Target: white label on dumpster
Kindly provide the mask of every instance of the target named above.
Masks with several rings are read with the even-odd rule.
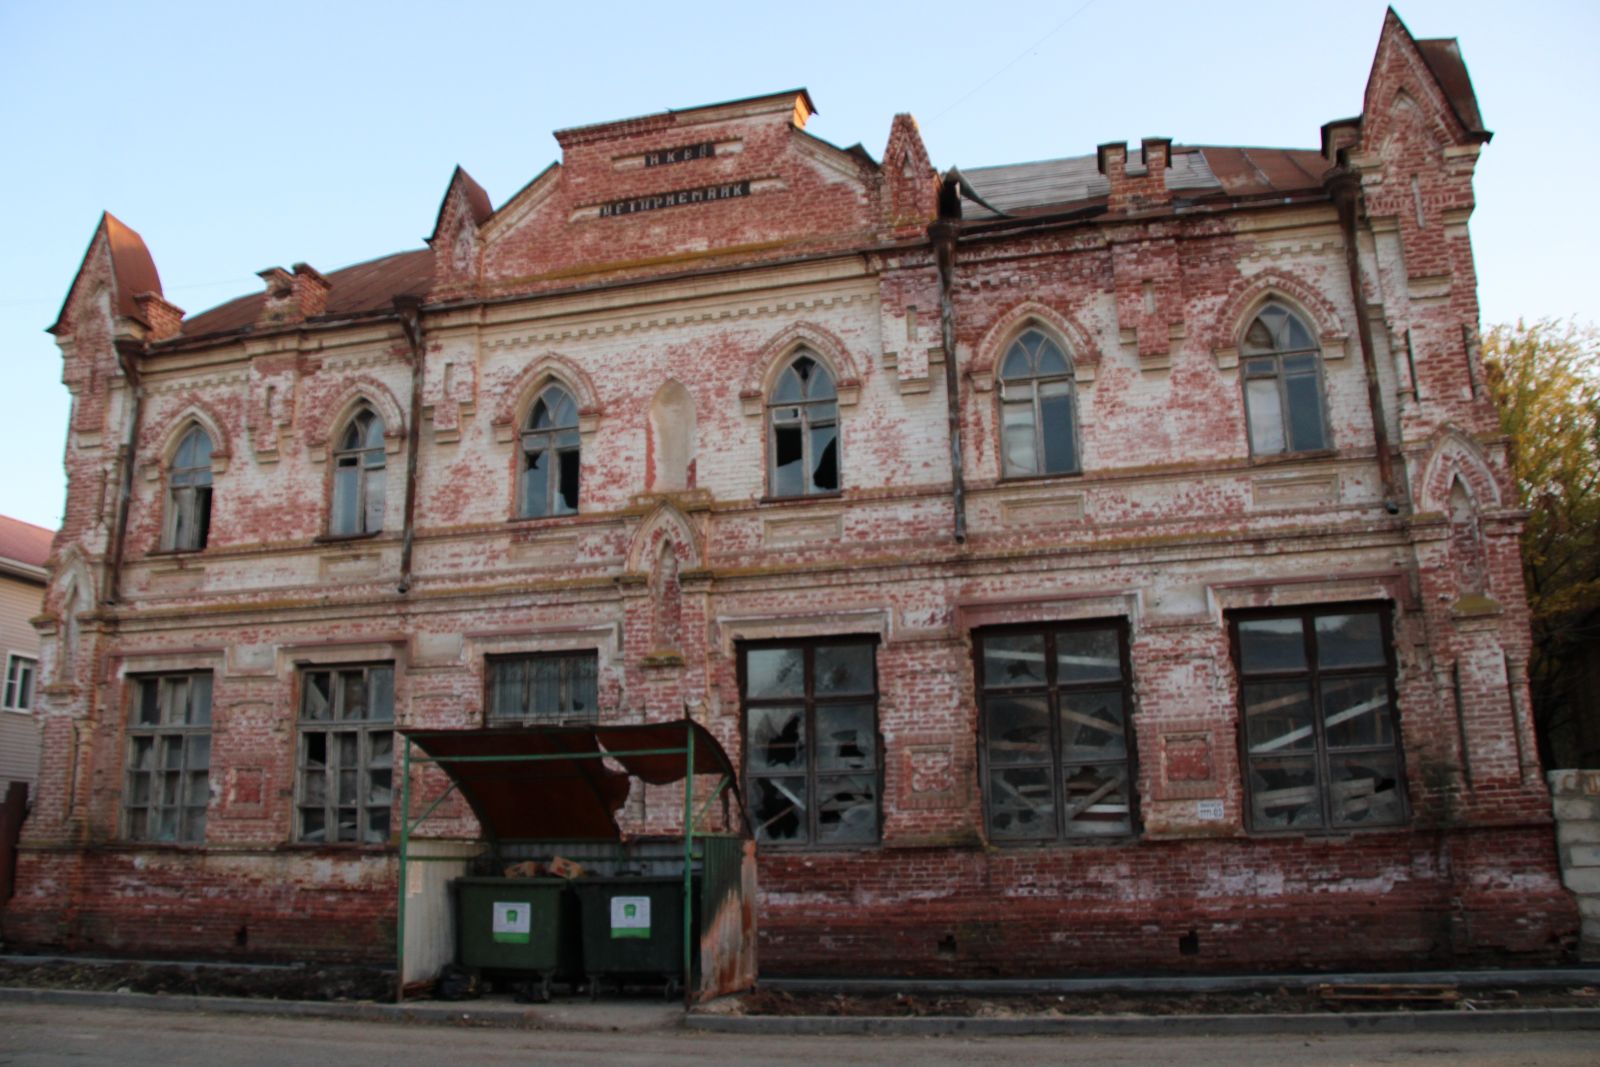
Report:
[[[524,902],[495,902],[493,906],[492,933],[494,942],[526,944],[530,942],[531,924],[531,905]]]
[[[613,896],[611,900],[611,935],[613,939],[626,938],[639,938],[648,939],[650,935],[650,898],[643,896]]]

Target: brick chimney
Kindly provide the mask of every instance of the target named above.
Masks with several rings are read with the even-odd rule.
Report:
[[[172,338],[181,332],[184,311],[164,298],[159,292],[143,292],[134,295],[134,300],[140,315],[149,328],[147,339],[152,342],[159,342]]]
[[[293,265],[293,274],[280,267],[268,268],[257,273],[266,283],[265,298],[256,323],[263,325],[297,323],[325,312],[331,284],[318,272],[304,262]]]
[[[1108,209],[1113,214],[1142,211],[1168,204],[1171,198],[1166,183],[1165,171],[1171,166],[1171,142],[1169,138],[1147,137],[1142,140],[1140,162],[1129,165],[1126,143],[1113,142],[1100,145],[1097,150],[1098,169],[1110,182]]]

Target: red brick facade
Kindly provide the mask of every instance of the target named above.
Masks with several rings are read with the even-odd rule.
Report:
[[[746,770],[778,749],[747,750],[749,651],[825,637],[872,642],[871,725],[830,772],[819,726],[808,772],[775,785],[807,802],[787,814],[750,790],[768,839],[799,825],[850,845],[761,844],[761,959],[767,973],[1014,974],[1547,960],[1569,952],[1578,917],[1561,887],[1522,673],[1529,645],[1509,469],[1478,359],[1476,286],[1467,227],[1482,126],[1454,42],[1416,41],[1390,13],[1359,118],[1328,124],[1322,152],[1106,145],[1096,158],[936,176],[909,116],[896,117],[881,163],[805,133],[812,102],[800,91],[561,132],[563,158],[498,209],[464,171],[451,178],[429,248],[341,271],[263,270],[266,292],[180,321],[137,234],[105,217],[56,326],[74,405],[66,456],[71,487],[42,629],[43,773],[4,927],[8,942],[114,951],[390,960],[398,873],[392,838],[363,845],[305,842],[303,687],[308,666],[393,665],[393,714],[402,728],[482,725],[489,656],[557,652],[592,658],[601,723],[696,717]],[[1100,635],[1124,711],[1094,796],[1071,793],[1067,749],[1045,751],[1039,786],[1005,770],[998,704],[981,700],[985,639],[1033,633]],[[1299,732],[1253,735],[1233,630],[1265,609],[1301,610],[1306,627],[1358,616],[1385,637],[1369,681],[1397,737],[1345,760],[1330,681]],[[201,836],[190,842],[131,841],[130,748],[143,679],[182,672],[211,679]],[[574,514],[547,512],[548,486],[523,480],[530,413],[552,384],[572,397],[581,475]],[[808,411],[804,492],[788,492],[776,468],[791,445],[768,406],[802,350],[828,375],[836,398]],[[361,410],[380,418],[383,494],[367,489],[360,536],[331,538],[348,426]],[[201,550],[173,550],[175,449],[195,424],[211,441],[209,526]],[[1255,315],[1277,308],[1311,337],[1310,377],[1248,391]],[[1008,357],[1020,336],[1048,338],[1069,368],[1038,389],[1071,398],[1020,417]],[[627,816],[654,829],[678,809],[668,788],[635,797]],[[1002,417],[1069,459],[1042,459],[1002,437]],[[1069,721],[1071,656],[1050,671],[1051,701]],[[1008,841],[1016,811],[1051,841]],[[459,805],[437,826],[471,834]],[[170,741],[197,772],[197,743]]]

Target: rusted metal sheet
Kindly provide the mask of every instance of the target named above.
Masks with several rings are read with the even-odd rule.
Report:
[[[694,997],[699,1002],[751,988],[756,980],[756,880],[755,841],[730,837],[709,837],[704,839],[704,880],[701,898],[700,981]]]

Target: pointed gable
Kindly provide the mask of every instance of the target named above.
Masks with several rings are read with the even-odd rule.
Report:
[[[908,112],[894,116],[888,141],[884,151],[882,170],[886,193],[884,205],[889,226],[895,229],[923,228],[932,220],[937,212],[938,177],[929,157],[914,118]]]
[[[112,309],[117,316],[130,318],[146,326],[151,325],[138,297],[145,294],[161,295],[161,282],[153,259],[139,234],[108,212],[103,212],[55,323],[49,328],[49,332],[58,334],[70,332],[66,324],[76,300],[93,287],[92,282],[103,282],[108,286]]]
[[[1492,135],[1484,128],[1473,89],[1457,43],[1452,39],[1417,41],[1391,6],[1387,12],[1365,93],[1360,144],[1365,152],[1377,151],[1396,131],[1396,127],[1423,121],[1430,127],[1429,135],[1436,143],[1485,144]],[[1421,110],[1416,115],[1407,111],[1413,106]]]
[[[488,193],[459,165],[455,168],[439,209],[433,233],[426,241],[434,253],[433,260],[434,275],[431,296],[436,299],[446,299],[467,295],[475,288],[479,272],[481,247],[478,231],[494,214]]]
[[[515,196],[483,226],[483,294],[501,295],[587,281],[691,270],[708,260],[746,263],[859,245],[882,228],[878,167],[865,153],[840,149],[803,130],[816,108],[804,89],[557,131],[563,159]]]

